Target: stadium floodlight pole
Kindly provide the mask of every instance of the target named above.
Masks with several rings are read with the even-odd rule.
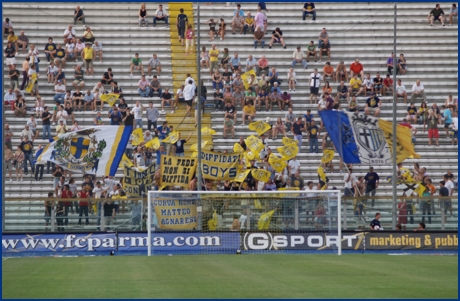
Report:
[[[397,133],[396,124],[397,109],[396,104],[397,99],[396,94],[396,70],[395,66],[396,48],[396,44],[397,36],[396,38],[397,20],[397,4],[395,1],[394,6],[394,38],[393,47],[394,45],[393,54],[394,52],[393,59],[393,119],[393,124],[392,129],[393,133],[392,138],[392,154],[393,152],[392,161],[392,191],[393,195],[392,218],[392,229],[394,230],[396,225],[397,213],[397,209],[396,205],[397,201],[397,193],[396,191],[397,187],[396,178],[397,180],[396,171],[396,164],[397,166],[396,159],[396,138]]]
[[[202,152],[201,143],[202,138],[201,131],[201,108],[201,83],[200,60],[200,50],[199,52],[200,46],[200,2],[197,2],[197,41],[196,52],[197,60],[196,64],[197,68],[197,78],[198,76],[197,85],[198,83],[197,90],[197,107],[196,114],[199,114],[196,116],[197,120],[197,138],[198,160],[198,164],[196,173],[197,177],[197,190],[200,191],[202,190],[201,160],[201,150]]]

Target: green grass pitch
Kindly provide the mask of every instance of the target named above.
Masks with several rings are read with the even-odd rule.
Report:
[[[458,298],[458,256],[417,255],[405,256],[373,255],[277,255],[229,255],[137,256],[111,256],[54,258],[50,257],[34,258],[15,258],[3,259],[3,298],[201,298],[385,298]]]

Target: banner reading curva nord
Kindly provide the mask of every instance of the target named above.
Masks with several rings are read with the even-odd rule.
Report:
[[[195,172],[197,162],[196,158],[185,157],[167,156],[161,156],[160,173],[160,182],[161,186],[178,186],[187,187]]]
[[[240,157],[240,154],[236,153],[227,153],[227,154],[208,151],[201,151],[202,172],[204,179],[219,180],[217,181],[226,180],[231,180],[235,178],[238,170],[238,166]]]
[[[164,198],[162,197],[153,201],[153,207],[158,223],[159,228],[163,229],[172,230],[177,230],[192,229],[198,227],[197,200],[179,200],[171,198]]]

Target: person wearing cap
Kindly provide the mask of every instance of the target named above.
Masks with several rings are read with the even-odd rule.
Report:
[[[297,63],[301,63],[303,65],[304,69],[307,69],[307,62],[305,59],[305,55],[300,46],[297,46],[296,50],[294,50],[293,55],[293,60],[291,64],[292,67],[295,67]]]
[[[138,91],[141,97],[148,97],[150,93],[149,88],[149,82],[146,78],[145,74],[144,73],[141,77],[141,78],[138,83]]]
[[[381,103],[379,98],[373,93],[371,93],[369,98],[366,101],[365,114],[368,115],[374,112],[374,117],[377,117],[380,113],[380,109]]]
[[[65,85],[62,84],[61,80],[57,80],[57,85],[55,85],[55,92],[54,101],[59,103],[62,104],[64,103],[65,93],[66,95],[66,89]]]

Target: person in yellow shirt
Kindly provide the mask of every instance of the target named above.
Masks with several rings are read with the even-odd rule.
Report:
[[[218,70],[218,60],[219,50],[217,49],[215,44],[212,44],[212,48],[213,49],[209,50],[210,64],[210,72],[211,78],[214,71],[214,70]]]
[[[10,31],[8,36],[7,38],[7,42],[12,44],[15,48],[17,52],[18,50],[18,37],[14,35],[14,31]]]
[[[357,96],[361,93],[364,93],[364,88],[362,87],[362,83],[361,79],[358,78],[356,73],[355,73],[349,83],[350,83],[349,93],[351,96],[353,92],[358,92],[354,95]]]
[[[255,26],[254,18],[252,17],[250,12],[248,12],[244,22],[243,32],[245,36],[246,35],[248,28],[250,32],[254,32]]]
[[[242,122],[244,122],[240,125],[245,125],[245,120],[247,116],[248,118],[248,119],[251,123],[256,114],[256,110],[252,103],[253,102],[248,102],[246,106],[244,106],[242,116]]]
[[[82,50],[81,55],[83,61],[85,65],[87,75],[94,75],[93,62],[94,57],[95,59],[96,54],[94,48],[91,47],[91,43],[86,43],[86,47]]]

